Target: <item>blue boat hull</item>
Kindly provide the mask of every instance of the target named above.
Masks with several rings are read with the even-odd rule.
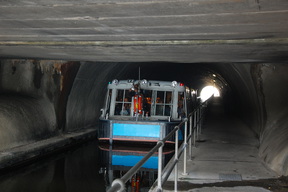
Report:
[[[99,141],[108,141],[111,143],[114,141],[123,141],[130,142],[128,141],[143,142],[156,142],[163,139],[168,134],[173,130],[175,126],[179,124],[179,122],[168,122],[154,121],[156,122],[150,121],[132,121],[110,120],[100,120],[101,124],[99,128],[98,135]],[[166,142],[175,143],[175,137],[173,136]],[[179,136],[179,140],[183,140],[182,132],[180,129]]]

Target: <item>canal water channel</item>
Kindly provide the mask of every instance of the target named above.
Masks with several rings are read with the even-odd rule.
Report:
[[[107,190],[113,180],[122,176],[150,150],[154,146],[139,146],[135,147],[119,145],[113,145],[113,147],[103,144],[99,145],[97,139],[89,142],[49,156],[23,166],[3,171],[1,171],[0,178],[0,191],[3,192],[78,192],[103,192]],[[156,154],[149,159],[149,160],[126,185],[127,191],[147,191],[157,178],[158,160],[158,155]],[[167,163],[174,153],[173,148],[164,149],[164,164]]]

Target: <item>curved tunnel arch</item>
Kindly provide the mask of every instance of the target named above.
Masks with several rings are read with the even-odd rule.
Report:
[[[72,110],[68,109],[82,97],[78,94],[85,84],[85,82],[74,84],[68,103],[72,105],[68,104],[67,123],[68,126],[72,125],[82,126],[86,126],[87,122],[96,123],[100,114],[100,110],[105,92],[105,85],[114,78],[121,79],[138,79],[138,68],[141,67],[141,77],[146,79],[163,80],[175,80],[180,81],[199,91],[203,87],[212,80],[210,74],[217,74],[218,86],[221,91],[224,102],[224,107],[229,114],[235,114],[240,118],[252,129],[259,140],[260,148],[260,154],[264,159],[269,159],[270,167],[279,172],[285,173],[287,165],[285,157],[278,161],[274,159],[282,155],[282,151],[287,148],[283,146],[279,149],[269,147],[269,140],[266,144],[260,143],[266,138],[262,139],[265,128],[265,116],[266,112],[261,93],[261,82],[259,85],[259,70],[261,70],[261,65],[255,64],[192,64],[166,63],[113,63],[108,65],[104,63],[85,63],[80,69],[78,76],[90,74],[88,71],[94,71],[90,78],[86,81],[97,82],[96,84],[90,86],[88,99],[86,103],[87,108],[82,108],[83,110],[80,117],[75,118],[75,114],[79,114],[79,112],[73,110],[79,107],[72,107]],[[263,151],[261,146],[267,146],[274,151],[273,157],[269,155],[269,151]],[[68,123],[74,119],[81,120],[83,124]],[[87,119],[87,114],[90,114],[91,120]],[[282,136],[281,140],[286,140],[286,136]],[[277,165],[281,161],[282,165]],[[105,68],[104,72],[101,68]],[[88,104],[93,102],[93,105]]]
[[[168,63],[83,63],[80,68],[76,78],[75,79],[68,102],[67,111],[67,129],[75,129],[78,127],[88,126],[88,124],[96,123],[99,115],[105,93],[107,83],[114,79],[138,79],[138,70],[141,66],[141,78],[151,80],[174,80],[182,82],[187,85],[196,90],[198,90],[198,95],[203,87],[207,85],[215,79],[212,74],[217,74],[216,82],[217,82],[215,86],[221,88],[221,92],[225,101],[225,106],[228,111],[242,115],[242,118],[253,127],[257,123],[245,118],[247,117],[241,112],[254,107],[249,105],[257,103],[251,95],[243,94],[249,92],[253,93],[253,86],[251,77],[249,82],[246,77],[250,75],[243,73],[248,71],[247,66],[240,65],[214,64],[190,64]],[[245,78],[239,78],[239,70],[245,71],[241,73]],[[255,117],[257,114],[249,114],[248,117]],[[74,123],[75,119],[75,115],[76,113],[78,123]],[[83,124],[79,124],[79,119],[82,119]],[[87,117],[94,120],[89,121]],[[86,98],[89,100],[84,100],[81,98]],[[257,132],[258,128],[253,131]],[[245,102],[245,106],[241,104]]]

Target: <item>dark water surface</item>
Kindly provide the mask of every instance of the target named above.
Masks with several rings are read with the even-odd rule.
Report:
[[[64,152],[47,157],[27,166],[3,172],[1,172],[0,179],[0,192],[84,192],[104,192],[110,185],[114,178],[118,178],[125,174],[133,164],[145,154],[149,148],[141,147],[113,146],[113,148],[108,145],[101,145],[100,148],[96,140],[68,150]],[[147,191],[157,177],[157,169],[158,165],[154,165],[158,158],[156,154],[135,176],[134,179],[129,181],[126,186],[128,191]],[[166,154],[164,158],[164,164],[173,156],[173,150],[166,150]]]

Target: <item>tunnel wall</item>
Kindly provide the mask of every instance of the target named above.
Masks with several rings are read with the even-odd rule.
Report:
[[[0,150],[3,150],[26,144],[49,137],[55,134],[56,120],[54,111],[52,106],[46,100],[31,98],[33,97],[24,96],[7,95],[3,96],[0,96]]]
[[[265,164],[280,175],[288,175],[288,147],[287,143],[288,139],[288,104],[287,106],[288,90],[287,88],[288,78],[287,74],[288,68],[287,64],[229,64],[224,67],[220,65],[217,70],[221,74],[222,74],[229,85],[227,94],[225,98],[226,106],[235,108],[228,111],[234,111],[255,133],[259,140],[259,155]]]
[[[59,61],[47,61],[25,60],[0,60],[0,90],[1,94],[0,99],[0,119],[1,123],[0,128],[0,150],[4,150],[26,144],[45,139],[57,135],[62,131],[59,125],[59,116],[61,106],[59,103],[65,103],[65,99],[61,100],[63,94],[64,86],[62,83],[65,73],[62,73],[63,66],[67,65],[67,62]]]
[[[100,115],[100,110],[104,105],[104,101],[106,93],[108,83],[115,79],[133,79],[137,78],[138,74],[138,66],[128,63],[95,63],[83,62],[76,77],[74,82],[73,87],[69,96],[67,107],[67,115],[66,131],[71,131],[79,129],[86,127],[96,126],[98,122]]]
[[[137,78],[138,74],[138,66],[134,66],[130,63],[95,63],[40,60],[0,60],[0,90],[1,94],[0,99],[0,150],[4,150],[38,141],[72,131],[81,130],[90,127],[96,127],[100,114],[100,110],[104,103],[107,83],[116,78],[122,78],[126,79],[131,78]]]
[[[288,104],[287,106],[288,91],[287,86],[288,82],[288,78],[287,74],[288,68],[287,64],[261,64],[259,67],[259,72],[261,79],[258,79],[262,82],[263,94],[265,103],[266,113],[266,119],[264,129],[261,136],[260,155],[265,162],[274,170],[278,173],[282,175],[288,175],[288,147],[287,143],[288,139]]]
[[[223,99],[225,103],[225,108],[228,115],[235,115],[241,118],[254,132],[259,141],[259,156],[267,166],[275,171],[280,175],[288,175],[288,147],[287,143],[288,139],[288,108],[287,104],[288,92],[287,86],[288,80],[287,72],[288,68],[287,64],[213,64],[207,68],[219,74],[226,80],[227,84],[224,90]]]
[[[251,74],[251,64],[242,64],[219,64],[211,65],[210,68],[217,72],[226,81],[227,85],[225,85],[221,91],[221,97],[223,97],[224,104],[225,110],[228,115],[234,115],[241,118],[246,125],[253,131],[259,139],[261,132],[261,128],[260,124],[261,120],[261,110],[258,106],[258,101],[257,92],[254,85],[254,78]]]

